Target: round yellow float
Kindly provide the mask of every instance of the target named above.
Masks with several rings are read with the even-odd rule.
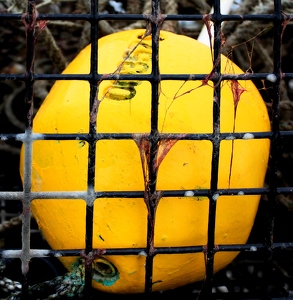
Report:
[[[220,133],[244,132],[246,138],[241,140],[228,139],[221,141],[220,150],[218,189],[263,187],[269,152],[269,139],[253,139],[253,132],[270,131],[270,123],[265,105],[256,87],[249,81],[225,81],[221,83]],[[162,133],[212,133],[213,123],[213,84],[209,81],[175,81],[167,80],[160,83],[158,131]],[[144,134],[150,132],[151,108],[151,84],[147,81],[108,80],[106,75],[99,86],[98,98],[100,102],[97,114],[97,133],[123,133]],[[32,191],[87,191],[88,144],[81,140],[65,141],[51,140],[33,142]],[[116,248],[146,248],[147,218],[147,209],[143,199],[122,198],[114,199],[101,198],[94,201],[94,224],[93,247],[105,249]],[[192,192],[186,192],[187,197],[161,198],[156,215],[154,247],[196,246],[207,245],[208,212],[209,202],[208,198],[192,196]],[[85,81],[57,81],[35,117],[33,129],[34,133],[89,133],[89,83]],[[209,189],[211,177],[212,143],[208,141],[179,140],[169,150],[158,169],[157,190],[184,190]],[[139,147],[134,140],[99,140],[96,145],[95,191],[144,191],[144,181]],[[42,200],[34,199],[32,203],[32,210],[42,232],[53,249],[80,249],[85,247],[85,222],[86,202],[81,199],[58,199]],[[99,40],[98,71],[104,74],[150,74],[152,70],[151,63],[151,36],[144,37],[144,30],[130,30],[109,35]],[[161,74],[211,74],[213,67],[210,49],[193,39],[161,30],[159,45],[159,61]],[[139,293],[144,291],[145,269],[145,256],[143,252],[139,255],[99,257],[93,264],[93,286],[103,291],[117,293]],[[260,196],[218,196],[217,203],[215,244],[242,244],[246,242],[253,224]],[[153,291],[170,289],[204,279],[205,273],[205,259],[203,253],[155,255],[153,270]],[[90,45],[80,52],[63,74],[88,74],[90,69]],[[236,258],[237,252],[220,252],[215,255],[215,273]],[[222,73],[243,73],[236,65],[221,56]],[[65,266],[70,270],[76,266],[77,257],[61,258]],[[171,143],[161,143],[159,153],[166,153]],[[20,164],[23,175],[23,149]]]

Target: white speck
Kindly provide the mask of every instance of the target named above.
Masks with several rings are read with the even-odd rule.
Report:
[[[248,272],[251,274],[253,274],[255,271],[255,269],[253,265],[249,265],[247,268]]]
[[[254,135],[251,133],[246,133],[243,135],[243,139],[254,139]]]
[[[194,196],[194,192],[192,191],[186,191],[184,195],[184,196],[189,197],[190,197]]]
[[[238,194],[239,195],[244,195],[244,192],[243,191],[239,191]]]
[[[62,257],[62,253],[61,252],[57,252],[57,254],[56,252],[54,256],[57,257]]]
[[[288,86],[289,90],[291,90],[292,92],[293,88],[293,79],[290,79],[288,82]]]
[[[215,202],[219,197],[219,194],[217,193],[213,195],[212,198]]]
[[[228,136],[224,139],[229,140],[234,140],[236,138],[233,136]]]
[[[218,286],[217,288],[220,292],[224,293],[228,293],[229,291],[227,287],[225,286]]]
[[[277,81],[277,76],[276,78],[275,74],[268,74],[266,78],[267,80],[273,83]]]
[[[147,257],[147,253],[144,251],[142,251],[138,253],[139,256],[143,256]]]
[[[226,273],[227,278],[231,280],[233,280],[233,278],[234,280],[233,275],[231,270],[227,270]]]
[[[254,252],[258,250],[257,249],[255,246],[251,246],[250,249],[250,251]]]
[[[260,278],[264,277],[263,276],[263,272],[262,271],[258,271],[260,272],[257,272],[257,276]]]
[[[5,136],[1,136],[1,140],[4,141],[6,141],[8,138]]]

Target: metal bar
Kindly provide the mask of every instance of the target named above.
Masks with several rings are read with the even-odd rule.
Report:
[[[37,199],[70,199],[72,200],[77,199],[82,199],[87,200],[88,192],[77,191],[59,192],[31,192],[29,197],[30,201]],[[216,194],[220,197],[225,195],[230,196],[259,195],[267,195],[271,192],[269,188],[235,188],[231,189],[218,189]],[[162,197],[209,197],[212,192],[208,189],[197,189],[193,190],[156,190]],[[96,190],[93,197],[96,198],[143,198],[145,191],[105,191],[101,192]],[[23,194],[22,192],[0,192],[0,200],[22,200]],[[278,194],[288,194],[293,192],[293,187],[280,187],[276,190]]]
[[[35,141],[36,140],[76,140],[85,141],[89,142],[91,139],[100,140],[110,140],[115,139],[120,140],[133,139],[133,133],[97,133],[92,135],[88,134],[80,134],[76,133],[72,134],[37,134],[31,133],[31,139]],[[219,140],[249,139],[261,139],[265,138],[272,139],[274,134],[271,132],[233,132],[230,133],[219,133]],[[161,141],[162,140],[168,140],[172,139],[179,140],[208,140],[212,141],[214,138],[214,134],[187,134],[183,136],[180,134],[172,133],[174,134],[158,134],[157,138]],[[25,140],[26,136],[22,134],[15,134],[5,133],[0,135],[0,140],[21,141],[23,142]],[[292,131],[282,131],[279,136],[290,136],[292,133]]]
[[[23,17],[26,33],[26,73],[25,75],[26,79],[25,110],[26,116],[25,123],[24,146],[25,152],[24,175],[22,206],[22,237],[21,262],[21,266],[23,277],[22,294],[26,297],[28,285],[27,279],[29,270],[30,252],[30,211],[32,164],[32,138],[31,140],[32,126],[33,107],[34,99],[34,57],[35,31],[36,21],[35,0],[28,0],[27,5],[27,12]]]
[[[145,271],[145,292],[148,299],[151,299],[153,279],[153,261],[155,253],[154,248],[155,226],[156,211],[159,200],[156,188],[158,167],[156,162],[158,149],[158,114],[159,92],[159,84],[160,80],[159,67],[159,46],[160,24],[160,0],[152,0],[152,11],[150,20],[152,43],[152,71],[151,88],[152,92],[151,101],[151,132],[148,140],[149,146],[149,156],[147,164],[148,172],[146,182],[144,199],[148,211],[147,218],[147,252]]]
[[[78,199],[76,200],[82,199],[86,200],[88,196],[87,192],[78,191],[64,192],[55,192],[31,192],[29,197],[30,201],[37,199],[72,199],[70,200]],[[241,188],[237,189],[218,189],[217,192],[220,197],[225,195],[230,196],[259,195],[267,195],[271,193],[271,190],[268,188]],[[166,191],[156,190],[162,197],[204,197],[208,197],[210,194],[210,190],[206,189],[202,189],[198,190],[170,190]],[[118,191],[120,192],[111,191],[109,192],[106,191],[102,192],[95,192],[95,198],[142,198],[144,194],[144,191]],[[23,199],[23,192],[12,192],[8,191],[6,192],[0,191],[0,199],[3,200],[18,200],[18,201]],[[284,195],[293,193],[293,187],[277,187],[276,190],[276,194],[284,194]]]
[[[116,75],[118,74],[95,74],[91,75],[85,74],[34,74],[34,80],[83,80],[87,81],[92,80],[93,76],[97,82],[107,75],[107,80],[117,80],[119,77],[119,80],[146,80],[150,81],[152,79],[152,75],[142,74],[138,75],[122,74]],[[246,73],[242,74],[222,74],[221,80],[251,80],[256,79],[265,80],[269,80],[272,73]],[[212,74],[160,74],[161,81],[166,80],[205,80],[207,76]],[[0,74],[0,80],[13,80],[26,81],[26,74]],[[286,79],[293,79],[293,73],[283,73],[282,76]]]
[[[218,193],[218,178],[219,158],[220,142],[219,138],[220,134],[220,114],[221,92],[221,84],[219,84],[221,79],[221,62],[220,58],[221,52],[221,31],[220,8],[220,0],[214,0],[214,12],[212,16],[213,23],[214,37],[212,42],[213,46],[213,74],[212,78],[214,86],[213,101],[213,137],[212,143],[213,147],[212,152],[211,178],[210,185],[209,206],[208,225],[208,233],[207,247],[205,256],[206,264],[206,275],[204,283],[198,299],[209,299],[212,293],[212,289],[214,268],[215,240],[216,212]]]
[[[97,21],[102,20],[144,20],[147,18],[140,14],[98,14],[94,16],[90,14],[39,14],[36,20],[82,20],[86,21],[97,20]],[[243,21],[247,20],[254,21],[265,21],[269,22],[274,20],[277,16],[274,14],[250,14],[236,15],[231,14],[227,15],[218,15],[218,20],[222,22],[235,20],[236,21]],[[165,20],[171,20],[202,21],[204,15],[200,14],[170,14],[166,16]],[[19,20],[22,18],[22,14],[0,14],[0,19],[11,20]],[[291,20],[293,17],[292,13],[285,16],[287,20]]]
[[[88,153],[88,180],[87,178],[88,186],[86,204],[86,224],[85,247],[85,254],[90,257],[93,249],[93,218],[95,195],[95,175],[96,153],[96,141],[95,137],[96,133],[98,108],[97,95],[98,91],[96,77],[98,65],[98,23],[96,22],[96,18],[98,9],[97,0],[91,0],[91,46],[90,69],[91,80],[89,80],[90,88],[90,101],[89,105],[90,109],[89,114],[89,137],[88,144],[89,142]],[[92,263],[89,257],[89,261],[85,261],[85,299],[91,299],[91,294],[90,292],[92,283]]]
[[[48,249],[30,249],[30,254],[31,258],[48,257],[55,257],[57,258],[65,256],[74,256],[79,257],[84,249],[58,249],[54,250]],[[176,247],[155,247],[155,255],[160,254],[176,254],[201,253],[206,252],[205,245],[198,245],[200,246]],[[240,251],[251,252],[266,251],[267,247],[263,244],[233,244],[231,245],[217,245],[217,252],[225,252],[232,251],[230,252]],[[106,251],[104,255],[106,256],[117,255],[145,255],[145,248],[112,248],[108,249],[102,249]],[[21,250],[13,249],[6,250],[4,249],[0,249],[0,258],[19,258],[21,254]],[[278,250],[282,250],[293,251],[293,243],[288,242],[286,243],[274,243],[273,247],[272,247],[274,251]],[[99,251],[101,249],[92,249],[95,251]]]
[[[280,145],[279,123],[280,119],[279,114],[280,90],[281,72],[281,52],[283,21],[283,16],[281,10],[281,0],[274,0],[274,12],[275,16],[274,23],[274,43],[273,47],[274,73],[276,80],[273,84],[274,93],[273,91],[272,116],[271,115],[272,122],[272,127],[273,137],[271,141],[271,149],[269,167],[270,165],[269,182],[269,186],[270,192],[268,198],[267,221],[267,231],[265,240],[266,250],[266,286],[264,289],[268,300],[271,296],[270,286],[272,279],[272,260],[273,256],[274,234],[275,212],[275,199],[277,195],[277,179],[279,151]]]

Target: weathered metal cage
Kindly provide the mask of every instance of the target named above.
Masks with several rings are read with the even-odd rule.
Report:
[[[226,190],[217,188],[219,157],[219,143],[228,136],[219,132],[219,105],[215,102],[213,110],[214,125],[212,134],[188,134],[182,139],[201,140],[210,140],[213,145],[211,184],[210,190],[194,190],[193,195],[209,197],[209,224],[206,245],[190,247],[153,248],[153,230],[152,223],[155,216],[155,208],[150,206],[148,224],[147,248],[129,249],[106,249],[105,255],[138,255],[142,250],[147,254],[145,270],[145,299],[168,299],[174,295],[190,299],[293,299],[292,264],[293,239],[292,230],[292,201],[293,183],[291,177],[293,132],[291,127],[292,93],[289,88],[293,81],[292,60],[292,15],[293,5],[288,1],[277,0],[260,2],[255,0],[257,5],[267,5],[272,11],[238,14],[221,14],[221,0],[202,1],[207,4],[213,6],[213,13],[207,14],[194,10],[183,9],[180,13],[161,14],[160,5],[170,1],[152,0],[150,14],[124,13],[98,13],[99,0],[90,0],[89,13],[46,13],[36,12],[37,0],[28,0],[25,4],[25,13],[14,13],[9,10],[0,10],[0,26],[21,22],[26,38],[25,69],[15,70],[19,63],[5,72],[3,61],[1,67],[0,82],[3,92],[0,105],[4,107],[9,100],[3,85],[9,82],[24,84],[22,96],[24,105],[18,100],[14,109],[26,117],[23,131],[16,127],[6,125],[7,121],[4,116],[0,122],[1,154],[1,165],[0,190],[2,231],[7,232],[5,238],[13,240],[12,234],[18,242],[7,242],[0,251],[1,261],[3,294],[10,299],[45,299],[55,292],[52,286],[59,283],[51,278],[51,284],[39,285],[36,289],[31,288],[35,278],[41,277],[44,270],[53,278],[66,273],[55,257],[60,256],[80,256],[82,250],[89,261],[91,253],[100,249],[93,249],[93,210],[92,205],[95,199],[122,197],[144,197],[144,191],[128,192],[98,192],[94,190],[96,142],[102,139],[133,139],[132,134],[96,134],[95,123],[89,123],[89,133],[77,134],[50,134],[36,135],[32,131],[35,86],[42,82],[60,80],[87,80],[92,88],[89,97],[90,107],[94,106],[98,83],[104,75],[97,72],[97,41],[105,21],[124,22],[140,22],[151,30],[152,42],[152,73],[148,75],[119,75],[121,80],[148,80],[152,87],[152,107],[151,132],[147,138],[153,141],[150,148],[150,165],[154,159],[158,141],[167,137],[158,133],[158,93],[160,80],[190,80],[190,75],[160,74],[158,67],[158,42],[156,33],[161,29],[162,24],[172,24],[182,21],[213,23],[212,35],[213,55],[216,60],[223,47],[223,24],[235,21],[236,26],[247,22],[254,23],[271,24],[269,43],[273,43],[270,59],[273,63],[273,70],[255,72],[249,69],[245,74],[221,74],[219,65],[215,66],[215,73],[210,79],[215,85],[215,93],[219,94],[220,82],[224,80],[253,80],[267,99],[271,120],[271,132],[258,132],[253,134],[256,139],[270,139],[271,143],[269,166],[265,188],[234,189]],[[31,183],[32,145],[37,140],[74,140],[77,138],[88,143],[88,179],[86,192],[31,192]],[[66,21],[87,23],[91,46],[91,71],[89,75],[79,74],[40,73],[35,69],[36,41],[49,21]],[[49,199],[52,198],[80,198],[86,200],[86,249],[50,250],[40,236],[29,212],[32,199]],[[215,245],[216,195],[234,195],[240,193],[247,195],[261,195],[264,199],[261,203],[254,228],[247,245]],[[183,253],[195,253],[204,252],[206,259],[206,279],[202,282],[162,293],[152,293],[152,270],[154,256],[158,254]],[[92,267],[87,263],[81,294],[75,294],[75,298],[94,299],[135,299],[143,296],[131,295],[109,295],[92,289]],[[241,251],[240,255],[232,265],[217,274],[213,274],[214,254],[221,251]],[[21,144],[25,144],[25,177],[22,189],[17,172],[19,148]],[[156,194],[156,171],[150,171],[148,190],[150,200]],[[165,197],[177,196],[184,197],[186,191],[163,191]],[[193,74],[192,80],[204,80],[208,74]],[[242,139],[245,133],[229,133],[234,139]],[[285,38],[286,40],[286,58],[281,52]],[[266,60],[265,56],[251,59],[257,61]],[[5,49],[5,33],[0,48]],[[2,52],[2,60],[7,56],[11,60],[7,52]],[[288,99],[282,93],[282,85],[287,92]],[[61,295],[57,297],[66,299],[69,295]],[[172,139],[178,139],[179,135],[173,134]],[[22,217],[16,217],[18,212],[22,212]],[[18,279],[21,283],[21,287],[15,283]],[[17,89],[17,85],[11,85],[12,89]],[[16,5],[18,1],[10,1]],[[7,281],[8,277],[15,281]],[[241,7],[241,0],[237,5]]]

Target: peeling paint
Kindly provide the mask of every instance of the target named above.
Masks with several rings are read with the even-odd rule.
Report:
[[[266,77],[267,80],[273,83],[275,83],[277,80],[277,78],[275,74],[268,74]]]
[[[250,139],[254,139],[254,135],[251,133],[246,133],[243,135],[243,139],[247,139],[245,140]]]
[[[192,191],[186,191],[184,195],[186,197],[190,197],[194,196],[194,192]]]
[[[219,197],[219,194],[217,193],[215,193],[212,197],[212,198],[215,202]]]
[[[147,253],[144,251],[142,251],[138,253],[139,256],[143,256],[147,257]]]
[[[233,136],[228,136],[224,139],[229,140],[234,140],[236,138]]]
[[[106,277],[102,276],[99,274],[94,273],[93,277],[93,281],[94,280],[98,283],[100,283],[105,286],[112,286],[120,277],[118,272],[114,277]]]

